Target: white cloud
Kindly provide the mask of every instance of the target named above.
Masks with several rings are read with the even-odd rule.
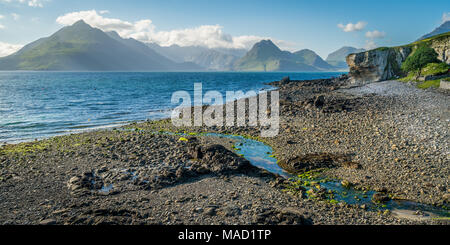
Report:
[[[4,29],[6,27],[4,25],[0,24],[0,29]]]
[[[349,32],[360,31],[364,29],[367,24],[367,22],[360,21],[355,24],[351,23],[345,24],[347,25],[341,24],[336,25],[345,32]]]
[[[43,7],[43,5],[41,1],[42,0],[32,0],[28,1],[28,6],[33,7]]]
[[[2,15],[0,15],[0,19],[3,19],[5,17]]]
[[[364,48],[366,50],[371,50],[376,48],[379,46],[372,40],[366,40],[366,44]]]
[[[11,15],[15,21],[19,20],[20,19],[20,15],[16,14],[17,13],[12,13]]]
[[[442,23],[449,21],[450,21],[450,12],[447,12],[443,14],[442,19]]]
[[[373,39],[379,38],[383,38],[387,35],[386,34],[385,32],[381,32],[377,30],[373,30],[375,31],[370,31],[366,32],[365,36],[368,38]]]
[[[14,53],[19,50],[19,49],[23,47],[23,45],[10,44],[8,43],[0,42],[0,57],[8,56],[9,55]]]
[[[12,3],[15,2],[22,4],[26,4],[31,7],[43,7],[43,2],[48,0],[0,0],[0,2]]]
[[[81,19],[90,25],[105,31],[115,31],[121,36],[125,38],[133,38],[146,43],[152,42],[164,46],[176,45],[183,46],[202,46],[210,48],[240,48],[249,49],[255,43],[264,39],[271,39],[283,49],[293,50],[296,44],[280,40],[273,39],[269,37],[251,36],[233,36],[224,32],[222,26],[218,25],[204,25],[196,27],[183,29],[179,29],[167,31],[157,31],[155,26],[150,19],[145,19],[134,22],[131,22],[113,18],[107,18],[101,15],[110,12],[90,10],[88,11],[72,12],[56,18],[56,22],[65,26],[70,25]]]

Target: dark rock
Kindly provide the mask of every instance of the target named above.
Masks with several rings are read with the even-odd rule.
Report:
[[[206,208],[204,213],[205,215],[214,216],[216,215],[216,207],[208,207],[210,208]]]
[[[291,81],[289,76],[285,77],[280,80],[280,83],[287,83]]]
[[[389,196],[385,193],[375,193],[372,197],[372,202],[377,203],[382,203],[386,202],[390,200]]]
[[[203,156],[202,150],[201,146],[197,145],[193,145],[195,146],[191,146],[188,151],[188,155],[189,153],[193,159],[201,159]]]
[[[278,165],[282,168],[291,173],[295,173],[296,174],[316,169],[325,168],[331,168],[340,165],[339,162],[345,161],[349,158],[345,155],[329,154],[321,153],[323,154],[309,154],[292,158],[287,160],[283,160],[279,161]]]
[[[325,97],[322,95],[318,96],[317,96],[314,101],[314,103],[315,107],[320,108],[322,108],[324,106],[325,102]]]

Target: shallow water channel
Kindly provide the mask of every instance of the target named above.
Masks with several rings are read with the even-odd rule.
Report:
[[[345,187],[340,181],[331,179],[324,177],[320,177],[312,179],[302,175],[298,176],[293,175],[283,170],[277,163],[277,159],[272,155],[273,151],[271,147],[262,142],[242,136],[232,135],[225,135],[212,133],[208,133],[204,136],[211,136],[232,139],[236,141],[234,149],[236,153],[241,155],[249,161],[253,165],[284,177],[294,182],[308,183],[301,186],[308,190],[314,189],[318,185],[329,193],[326,198],[335,203],[339,202],[343,202],[354,205],[365,206],[369,209],[377,210],[389,210],[398,216],[406,218],[419,220],[426,219],[443,219],[448,220],[450,216],[449,210],[445,207],[437,207],[405,200],[391,200],[385,203],[377,203],[372,202],[372,197],[376,192],[372,190],[363,191],[355,189],[351,187]],[[307,191],[309,197],[310,195]]]

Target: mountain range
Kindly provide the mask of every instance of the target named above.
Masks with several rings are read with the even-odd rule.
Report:
[[[126,39],[121,37],[117,32],[104,32],[100,29],[94,28],[81,20],[72,25],[64,27],[49,37],[42,38],[27,45],[12,55],[0,59],[0,70],[44,70],[67,71],[205,71],[209,70],[220,71],[331,71],[346,69],[345,58],[349,53],[362,51],[355,48],[345,47],[329,55],[326,61],[310,49],[305,49],[295,52],[283,51],[270,40],[263,40],[257,43],[248,51],[243,49],[209,48],[197,46],[191,46],[183,47],[176,45],[166,47],[153,43],[144,43],[131,38]]]
[[[0,70],[57,70],[100,71],[162,71],[177,70],[182,71],[200,70],[204,69],[193,63],[177,63],[159,54],[141,42],[133,39],[123,39],[116,33],[106,33],[98,29],[92,27],[81,20],[70,26],[65,27],[49,37],[40,39],[27,45],[14,54],[0,59]]]
[[[247,52],[245,49],[226,49],[222,48],[210,49],[205,47],[197,46],[189,46],[183,47],[176,45],[165,47],[159,45],[151,42],[148,46],[160,54],[168,58],[177,62],[191,62],[196,64],[209,70],[218,70],[225,71],[233,69],[233,64]]]
[[[234,65],[234,70],[239,71],[316,71],[333,70],[334,68],[323,60],[322,58],[312,51],[306,49],[293,53],[279,49],[271,40],[262,40],[254,45],[250,51],[246,53],[246,55],[237,61]]]
[[[431,32],[423,36],[416,41],[418,41],[429,38],[430,37],[445,33],[450,32],[450,21],[446,21],[440,26]]]

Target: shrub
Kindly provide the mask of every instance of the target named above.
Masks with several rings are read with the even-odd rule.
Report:
[[[414,53],[409,56],[408,57],[402,65],[402,69],[406,72],[418,71],[420,76],[420,70],[428,64],[431,63],[439,62],[437,58],[438,54],[430,47],[426,45],[420,45]]]
[[[438,75],[442,74],[447,73],[449,69],[449,65],[448,65],[445,63],[428,63],[422,70],[422,75]]]

